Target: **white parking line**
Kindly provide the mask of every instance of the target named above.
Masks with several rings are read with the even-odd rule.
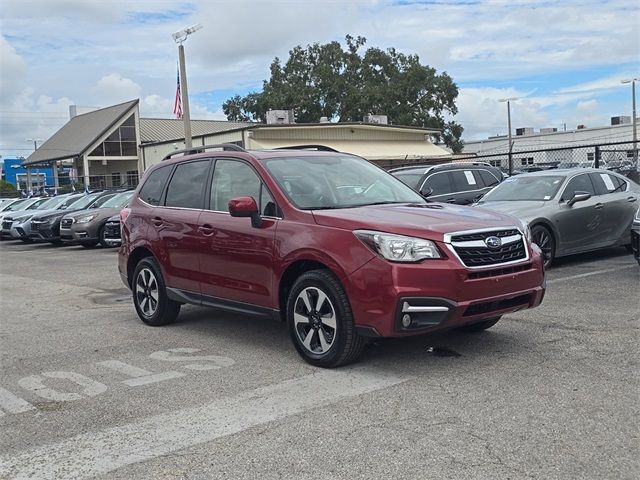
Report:
[[[390,387],[406,380],[395,376],[384,375],[361,368],[338,370],[325,370],[309,375],[241,393],[235,396],[220,399],[203,406],[184,409],[169,413],[150,417],[138,422],[79,435],[58,443],[27,450],[12,456],[0,457],[0,477],[16,479],[36,478],[41,479],[82,479],[109,472],[124,466],[148,460],[179,450],[243,431],[257,425],[280,419],[312,409],[335,403],[343,399]]]
[[[597,275],[606,273],[615,272],[624,269],[635,268],[639,268],[635,265],[628,265],[624,266],[620,266],[615,268],[601,270],[579,274],[574,275],[566,277],[557,278],[555,279],[547,280],[547,284],[555,283],[569,280]]]

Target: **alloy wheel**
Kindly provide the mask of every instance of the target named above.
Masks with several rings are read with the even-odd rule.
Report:
[[[548,231],[544,228],[536,228],[532,233],[532,241],[540,247],[544,256],[544,262],[545,266],[549,265],[553,258],[554,254],[554,243],[553,239]]]
[[[336,311],[331,301],[326,294],[320,289],[316,287],[307,287],[300,292],[295,301],[294,310],[294,321],[295,331],[302,345],[311,353],[321,355],[327,353],[335,341],[337,332]]]
[[[143,314],[148,317],[152,317],[155,313],[158,307],[159,293],[158,282],[153,272],[147,268],[143,268],[139,273],[136,280],[136,289],[135,293],[137,302]]]

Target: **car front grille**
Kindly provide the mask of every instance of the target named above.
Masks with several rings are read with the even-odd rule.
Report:
[[[73,219],[63,219],[61,222],[61,228],[65,228],[66,229],[71,228],[71,227],[73,223]]]
[[[43,223],[42,221],[32,221],[31,224],[31,230],[38,231],[40,230]]]
[[[5,219],[2,223],[2,227],[0,227],[4,230],[10,230],[13,222],[14,221],[10,220]]]
[[[528,258],[526,247],[522,235],[518,229],[501,229],[478,232],[465,232],[458,234],[450,234],[450,242],[451,246],[463,264],[467,267],[477,267],[494,266],[511,263],[520,260],[524,260]],[[501,240],[499,246],[491,247],[486,244],[486,240],[490,237],[496,237]]]
[[[120,223],[118,222],[107,222],[105,225],[105,237],[113,239],[114,238],[120,238]]]

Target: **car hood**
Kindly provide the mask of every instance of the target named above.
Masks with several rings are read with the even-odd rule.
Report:
[[[6,217],[15,220],[13,221],[20,220],[25,220],[32,217],[43,215],[50,213],[55,211],[55,209],[50,209],[46,210],[36,210],[20,211],[14,212],[14,215],[7,214]],[[12,212],[7,212],[10,213]]]
[[[47,212],[39,214],[34,215],[33,220],[58,220],[67,215],[74,212],[81,211],[76,209],[77,210],[72,209],[60,210],[55,210],[47,213]]]
[[[76,211],[69,214],[64,215],[64,218],[70,218],[77,219],[85,216],[92,215],[96,215],[91,222],[103,219],[107,219],[119,212],[122,208],[98,208],[96,209],[89,209]]]
[[[428,238],[441,241],[445,233],[498,227],[519,226],[518,221],[511,216],[501,213],[489,211],[481,208],[438,203],[433,202],[425,204],[400,204],[365,206],[361,207],[331,210],[314,210],[313,215],[317,224],[338,228],[354,230],[363,229]]]
[[[546,201],[493,201],[484,203],[476,204],[477,207],[485,209],[508,214],[521,219],[531,218],[536,216],[542,208],[549,206],[550,202]]]

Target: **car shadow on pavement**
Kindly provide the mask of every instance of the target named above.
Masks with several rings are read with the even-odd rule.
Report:
[[[625,247],[616,247],[596,251],[571,255],[555,259],[550,269],[552,270],[559,267],[566,266],[576,266],[582,263],[592,262],[600,260],[609,260],[618,259],[626,257],[631,260],[633,259],[632,254],[627,251]]]

